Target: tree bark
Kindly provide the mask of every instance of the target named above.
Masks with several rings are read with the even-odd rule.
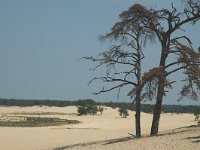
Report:
[[[140,112],[141,94],[141,53],[140,49],[141,50],[139,41],[140,35],[139,33],[137,36],[137,53],[138,59],[136,68],[137,70],[136,78],[137,78],[136,94],[135,101],[136,99],[136,110],[135,119],[136,135],[137,137],[141,137],[141,129],[140,118],[141,110]]]
[[[162,104],[164,92],[164,81],[160,81],[158,87],[158,91],[157,98],[154,110],[153,119],[151,129],[151,135],[157,135],[158,133],[159,126],[160,116],[162,108]]]
[[[162,104],[164,93],[165,83],[165,79],[166,79],[165,75],[161,75],[158,82],[158,90],[156,99],[156,103],[154,109],[153,119],[151,129],[151,133],[149,134],[153,135],[157,135],[158,133],[160,117],[162,108]],[[167,40],[163,41],[162,46],[162,50],[160,62],[159,66],[164,68],[165,66],[165,62],[167,57],[166,52],[166,48],[167,42],[165,41]],[[162,73],[165,74],[165,72]],[[163,71],[165,71],[164,69]]]
[[[140,89],[139,89],[136,94],[136,109],[135,120],[136,134],[137,137],[141,137],[141,131],[140,116],[141,112],[140,111],[140,96],[141,98],[140,94],[141,95]]]

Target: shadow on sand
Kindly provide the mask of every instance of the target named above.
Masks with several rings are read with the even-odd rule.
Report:
[[[65,146],[53,149],[54,150],[61,150],[68,149],[76,147],[79,148],[77,147],[82,147],[96,144],[100,144],[104,145],[113,144],[115,143],[128,141],[134,138],[135,137],[130,137],[131,136],[127,137],[119,138],[107,140],[97,141],[85,143],[82,143],[70,145]]]
[[[70,145],[65,146],[56,148],[52,150],[61,150],[68,149],[76,147],[76,148],[81,147],[89,146],[91,145],[98,144],[107,145],[117,143],[124,142],[135,139],[141,139],[143,138],[138,138],[133,135],[130,135],[130,136],[119,138],[107,140],[96,141],[92,142],[85,143],[81,143]],[[192,128],[200,127],[198,126],[195,125],[191,126],[183,127],[171,130],[166,132],[160,133],[156,136],[155,137],[163,136],[168,135],[178,134],[184,132],[189,132],[187,131],[194,129]],[[200,142],[200,136],[195,136],[197,137],[188,137],[184,139],[193,140],[192,142],[195,143]],[[149,135],[144,135],[141,137],[152,137]]]
[[[192,143],[196,143],[200,142],[200,136],[193,136],[195,137],[190,137],[184,138],[190,140],[191,140]]]

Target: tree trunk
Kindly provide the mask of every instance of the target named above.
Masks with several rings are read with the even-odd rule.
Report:
[[[158,91],[157,93],[156,102],[154,110],[153,119],[151,129],[151,133],[149,134],[153,135],[157,135],[158,133],[160,117],[162,108],[162,103],[164,94],[165,82],[166,77],[161,75],[158,82]],[[167,57],[166,52],[166,48],[167,42],[166,41],[163,43],[166,43],[162,45],[162,51],[161,55],[160,64],[159,66],[164,68],[165,66],[165,62]],[[163,71],[165,71],[164,69]],[[164,75],[164,72],[163,73]]]
[[[153,119],[151,129],[151,135],[157,135],[158,133],[159,126],[160,116],[162,108],[162,104],[164,93],[164,81],[160,81],[158,87],[158,91],[157,98],[154,110]]]
[[[141,53],[140,49],[141,51],[139,40],[139,34],[137,37],[137,55],[138,57],[137,66],[135,66],[137,71],[136,75],[137,79],[136,94],[135,101],[136,99],[136,108],[135,121],[136,135],[137,137],[141,137],[141,131],[140,116],[141,112],[140,111],[141,95],[141,89],[142,91],[141,86]]]
[[[137,137],[141,137],[141,129],[140,120],[140,116],[141,112],[140,111],[140,97],[141,93],[139,89],[136,94],[136,109],[135,120],[136,134]]]

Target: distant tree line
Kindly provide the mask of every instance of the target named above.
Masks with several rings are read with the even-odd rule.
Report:
[[[125,108],[129,110],[135,111],[135,105],[134,103],[116,102],[97,102],[91,99],[82,99],[74,101],[70,101],[52,100],[33,100],[15,99],[0,99],[0,105],[7,106],[19,106],[23,107],[30,106],[55,106],[59,107],[74,106],[87,106],[102,105],[107,106],[113,108]],[[200,106],[189,105],[185,106],[179,105],[163,105],[162,110],[162,112],[167,113],[192,113],[192,114],[196,112],[196,113],[200,113]],[[153,113],[154,109],[154,105],[148,104],[141,104],[141,111],[147,113]]]
[[[67,101],[51,100],[32,100],[16,99],[0,99],[0,105],[9,106],[20,106],[24,107],[29,106],[43,106],[41,105],[48,106],[55,106],[62,107],[74,105],[74,101]]]

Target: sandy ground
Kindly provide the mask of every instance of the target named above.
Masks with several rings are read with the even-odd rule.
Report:
[[[162,114],[161,118],[160,129],[164,135],[162,136],[150,138],[145,135],[150,132],[150,128],[152,119],[152,115],[150,114],[142,113],[141,119],[142,131],[144,138],[138,139],[132,139],[127,133],[134,133],[135,126],[134,119],[134,114],[136,113],[130,111],[128,118],[121,118],[119,117],[117,109],[106,108],[103,113],[103,115],[97,114],[98,115],[79,116],[78,117],[76,113],[77,111],[76,107],[65,107],[61,108],[57,107],[47,107],[45,106],[41,107],[36,106],[32,107],[0,107],[0,117],[20,113],[26,114],[27,113],[37,114],[43,112],[47,112],[52,114],[46,115],[38,115],[40,116],[57,117],[69,119],[78,120],[83,123],[73,125],[69,125],[46,127],[23,128],[7,127],[0,127],[0,149],[5,150],[42,150],[53,149],[57,148],[66,149],[66,146],[82,143],[88,143],[96,141],[100,141],[99,143],[91,145],[85,146],[72,146],[71,149],[140,149],[160,149],[163,145],[167,149],[189,149],[191,150],[200,148],[200,142],[193,142],[194,139],[200,140],[200,128],[196,128],[182,129],[177,130],[169,131],[170,130],[192,125],[196,125],[196,122],[194,120],[194,115],[190,114]],[[124,142],[115,142],[111,144],[105,144],[105,140],[118,139],[119,137]],[[176,134],[168,134],[171,132]],[[175,132],[180,130],[181,132]],[[182,130],[186,130],[183,133]]]
[[[181,128],[168,131],[160,132],[159,136],[153,137],[148,136],[144,136],[141,138],[128,137],[104,141],[92,142],[84,144],[69,145],[67,146],[56,149],[54,150],[63,150],[67,149],[74,150],[122,150],[172,150],[199,150],[200,148],[200,127],[190,127],[188,128]]]

